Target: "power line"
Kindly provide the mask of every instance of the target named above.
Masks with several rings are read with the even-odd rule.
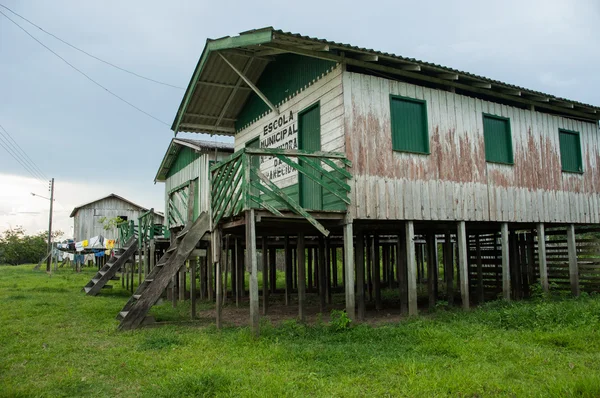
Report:
[[[12,146],[13,149],[17,149],[17,152],[20,152],[22,157],[32,168],[41,177],[47,180],[49,179],[37,165],[28,155],[22,148],[15,140],[9,132],[0,124],[0,133],[9,139],[13,143]],[[2,133],[3,130],[5,134]]]
[[[164,125],[169,126],[170,125],[138,107],[130,102],[121,97],[104,86],[93,79],[88,75],[73,65],[60,55],[51,49],[43,43],[30,33],[23,27],[0,10],[0,14],[9,20],[39,44],[45,48],[87,79],[99,87],[103,89],[108,93],[140,112]]]
[[[36,175],[30,167],[20,159],[20,157],[16,155],[13,151],[9,149],[11,147],[6,145],[3,136],[0,136],[0,146],[2,146],[8,154],[16,160],[33,178],[42,183],[45,185],[46,183]]]
[[[13,14],[39,29],[46,34],[53,37],[61,42],[78,51],[88,56],[112,67],[137,77],[151,82],[170,87],[182,90],[186,89],[183,87],[174,85],[156,80],[139,74],[135,72],[131,71],[107,61],[100,58],[88,52],[73,45],[61,38],[57,36],[52,33],[47,31],[38,25],[9,8],[2,4],[0,6],[4,8]]]

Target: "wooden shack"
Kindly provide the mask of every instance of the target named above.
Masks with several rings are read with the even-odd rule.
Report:
[[[118,217],[125,221],[133,220],[137,223],[138,217],[149,210],[147,208],[140,206],[121,196],[112,193],[104,197],[81,205],[74,208],[70,215],[74,220],[74,241],[81,241],[92,237],[101,235],[108,239],[118,240],[119,236],[119,232],[117,228],[113,228],[106,230],[101,222],[102,219],[112,219]],[[163,224],[164,217],[161,214],[155,213],[154,218],[154,224]]]
[[[268,313],[269,295],[281,295],[286,305],[297,304],[300,320],[306,319],[306,294],[317,294],[320,312],[333,308],[332,294],[343,294],[347,316],[360,320],[383,309],[413,315],[443,299],[451,305],[457,300],[464,307],[502,295],[507,300],[529,297],[535,284],[547,291],[551,285],[578,294],[580,289],[599,290],[600,260],[596,238],[600,221],[600,108],[419,60],[268,28],[207,41],[171,128],[176,132],[195,132],[234,137],[235,154],[210,167],[210,205],[206,207],[211,225],[213,278],[207,282],[216,288],[217,322],[220,326],[222,295],[231,295],[238,304],[245,295],[245,277],[249,277],[250,320],[257,333],[259,322],[259,298],[262,294],[262,313]],[[277,250],[285,253],[285,284],[278,285],[274,263]],[[397,299],[388,303],[381,298],[383,289],[393,290]],[[231,292],[222,285],[229,269],[231,273]],[[261,294],[258,290],[259,261],[263,280]]]

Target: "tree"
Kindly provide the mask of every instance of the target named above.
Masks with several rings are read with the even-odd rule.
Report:
[[[6,264],[15,265],[29,263],[35,263],[47,255],[47,232],[43,232],[33,235],[27,235],[21,226],[5,230],[0,236],[0,264]],[[54,240],[58,239],[64,235],[63,231],[54,231],[51,238]]]
[[[114,230],[117,226],[126,221],[121,218],[117,216],[118,217],[111,218],[105,217],[101,217],[98,222],[102,224],[105,231],[110,231]]]

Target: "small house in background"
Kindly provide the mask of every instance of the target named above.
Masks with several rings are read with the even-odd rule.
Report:
[[[233,144],[221,142],[213,142],[188,139],[174,138],[167,149],[155,178],[155,182],[165,182],[165,225],[169,230],[182,227],[188,222],[188,208],[193,204],[192,222],[201,213],[209,210],[210,191],[209,184],[209,168],[215,163],[233,154]],[[190,198],[190,191],[194,192]]]
[[[118,239],[119,233],[117,228],[105,230],[102,221],[104,219],[109,220],[118,217],[125,221],[133,220],[137,223],[138,217],[149,210],[126,199],[113,193],[109,195],[74,208],[70,215],[74,220],[74,240],[77,241],[88,239],[95,236],[101,235],[108,239]],[[163,224],[165,217],[159,214],[154,214],[154,224]]]

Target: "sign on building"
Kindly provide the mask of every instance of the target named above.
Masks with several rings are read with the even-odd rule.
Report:
[[[261,132],[260,141],[260,148],[293,149],[298,149],[298,134],[297,113],[295,114],[291,111],[278,115],[264,124]],[[296,170],[276,157],[261,157],[260,169],[263,174],[280,188],[283,188],[298,183],[298,174]],[[297,159],[291,158],[292,161],[297,162]]]

